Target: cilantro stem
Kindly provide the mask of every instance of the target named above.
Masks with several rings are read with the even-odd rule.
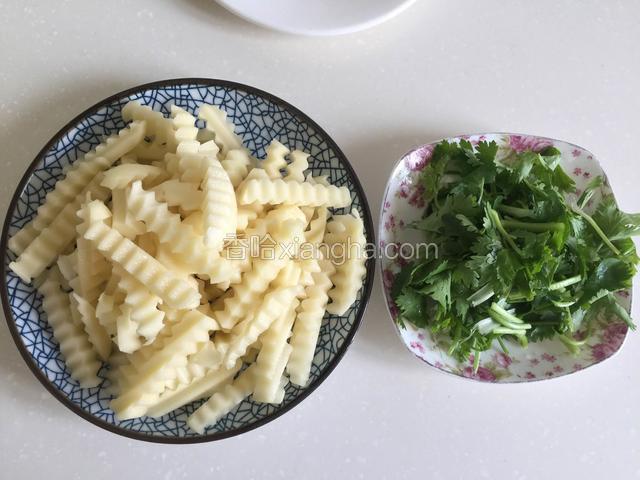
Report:
[[[505,228],[511,228],[529,231],[539,233],[550,231],[561,231],[565,229],[564,224],[557,222],[536,223],[530,222],[526,222],[511,220],[504,220],[502,223]]]
[[[501,307],[497,303],[493,302],[489,310],[489,314],[491,318],[503,326],[514,330],[518,330],[522,333],[523,330],[527,330],[531,328],[531,325],[522,321],[522,320]]]
[[[450,184],[455,183],[461,180],[461,176],[457,174],[453,174],[445,173],[440,178],[440,187],[445,187]]]
[[[552,299],[552,303],[556,306],[560,308],[566,308],[570,307],[576,303],[576,301],[575,300],[569,301],[553,301]]]
[[[473,307],[475,307],[490,299],[494,294],[493,290],[489,284],[487,284],[481,288],[477,291],[468,297],[467,299]]]
[[[552,283],[548,288],[550,290],[558,290],[577,283],[581,281],[582,279],[581,275],[577,275],[560,281]]]
[[[480,361],[480,351],[475,349],[474,354],[473,373],[476,374],[478,370]]]
[[[489,317],[488,317],[479,321],[475,324],[473,328],[477,330],[480,334],[485,335],[492,333],[493,329],[497,326],[495,322]]]
[[[525,208],[516,207],[503,204],[498,206],[498,209],[509,215],[519,218],[527,218],[533,216],[533,211],[529,209]]]
[[[582,194],[579,198],[577,203],[579,208],[582,209],[592,198],[595,193],[596,189],[603,185],[604,181],[602,176],[598,176],[591,180],[584,190]]]
[[[598,235],[603,241],[611,250],[616,256],[620,255],[620,251],[613,244],[591,216],[578,207],[573,207],[574,211],[584,218],[592,227]]]
[[[573,355],[579,354],[580,347],[586,343],[586,339],[581,341],[578,341],[563,334],[557,336]]]
[[[490,308],[490,311],[493,311],[499,314],[504,318],[511,322],[515,323],[524,324],[523,320],[522,320],[503,308],[497,303],[493,302]]]
[[[497,340],[501,348],[506,355],[510,355],[510,353],[503,341],[501,337],[497,337]]]
[[[522,348],[526,348],[528,345],[528,341],[526,336],[525,335],[521,335],[517,337]]]
[[[524,331],[505,327],[495,327],[492,333],[497,334],[509,335],[522,336],[524,333]]]
[[[522,292],[518,291],[511,293],[507,296],[508,303],[512,303],[519,302],[523,300],[528,300],[528,295]]]
[[[491,206],[487,205],[487,213],[490,219],[496,228],[504,238],[512,249],[521,256],[523,256],[519,248],[518,248],[510,234],[506,231],[502,223],[499,214]]]

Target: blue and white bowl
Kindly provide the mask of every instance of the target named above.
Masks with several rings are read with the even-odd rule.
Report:
[[[292,149],[301,149],[311,153],[310,168],[314,175],[328,175],[332,184],[349,187],[354,206],[363,218],[368,242],[373,243],[373,227],[369,207],[362,187],[351,165],[329,135],[304,113],[277,97],[249,86],[220,80],[202,79],[178,79],[151,83],[130,89],[103,100],[73,119],[50,140],[27,169],[10,203],[1,237],[1,247],[4,254],[1,295],[6,320],[16,344],[26,362],[41,383],[63,404],[82,417],[103,428],[122,435],[142,440],[169,443],[190,443],[216,440],[239,434],[265,424],[294,407],[323,382],[340,361],[351,342],[361,321],[371,290],[374,273],[374,259],[367,260],[367,273],[356,302],[344,316],[326,315],[323,321],[308,386],[304,388],[288,385],[283,403],[278,406],[246,401],[200,435],[187,428],[186,419],[202,402],[195,402],[157,419],[146,417],[118,422],[109,407],[110,395],[102,385],[91,389],[82,389],[70,376],[42,309],[40,297],[32,285],[24,284],[7,266],[15,257],[7,248],[7,240],[32,218],[47,193],[62,176],[64,168],[97,145],[103,138],[125,127],[120,110],[129,100],[136,100],[168,115],[170,105],[175,104],[193,113],[203,103],[215,104],[225,110],[252,154],[264,158],[266,146],[275,138]],[[104,378],[106,367],[99,374]]]

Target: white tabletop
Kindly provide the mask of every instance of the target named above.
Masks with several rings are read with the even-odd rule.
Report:
[[[301,108],[327,130],[346,153],[364,185],[375,218],[388,173],[398,157],[413,145],[459,133],[506,131],[546,135],[580,144],[599,156],[623,209],[640,212],[638,153],[640,54],[640,1],[504,1],[462,2],[421,0],[400,16],[374,29],[345,37],[307,38],[274,33],[241,21],[208,0],[113,0],[106,2],[79,0],[0,0],[0,208],[4,211],[23,170],[49,138],[70,118],[104,97],[137,84],[172,77],[208,77],[235,80],[265,89]],[[640,333],[631,334],[621,353],[603,364],[565,378],[541,383],[501,386],[459,380],[427,368],[404,349],[394,332],[376,283],[366,317],[346,357],[320,388],[299,406],[270,424],[244,435],[215,443],[179,446],[147,444],[116,436],[77,417],[45,391],[21,360],[5,325],[0,325],[0,461],[2,478],[55,479],[91,478],[154,479],[196,478],[196,474],[218,473],[220,478],[420,478],[439,479],[640,478]]]

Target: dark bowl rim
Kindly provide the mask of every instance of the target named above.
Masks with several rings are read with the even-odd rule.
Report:
[[[375,272],[375,259],[371,257],[366,260],[366,279],[353,326],[335,356],[316,380],[307,386],[298,397],[288,404],[258,421],[232,430],[191,437],[162,437],[135,432],[100,419],[87,412],[67,398],[46,376],[39,368],[23,342],[15,322],[8,298],[7,274],[6,261],[1,264],[0,292],[5,319],[14,341],[23,359],[40,383],[59,401],[73,412],[93,424],[110,432],[133,439],[155,443],[174,444],[189,444],[216,441],[242,434],[269,423],[295,407],[324,382],[344,356],[361,324],[373,287]],[[114,94],[88,108],[65,124],[43,147],[25,171],[9,203],[0,239],[0,250],[6,255],[11,218],[21,195],[36,167],[50,148],[84,118],[95,113],[101,108],[115,101],[146,90],[182,85],[232,88],[262,97],[292,113],[309,125],[324,138],[350,176],[354,189],[360,197],[368,243],[375,244],[374,226],[369,204],[360,181],[348,159],[329,134],[305,113],[281,98],[260,89],[241,83],[225,80],[194,77],[160,80],[129,88]]]

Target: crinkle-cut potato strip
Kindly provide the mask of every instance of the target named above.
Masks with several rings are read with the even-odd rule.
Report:
[[[203,142],[202,143],[198,142],[199,146],[198,147],[198,153],[207,156],[213,156],[217,158],[219,154],[220,150],[218,146],[212,139],[211,141]]]
[[[114,412],[117,419],[121,420],[125,420],[146,415],[148,408],[157,402],[161,394],[175,377],[176,369],[187,364],[186,355],[176,355],[176,356],[160,366],[140,380],[136,379],[132,380],[129,385],[122,386],[118,384],[118,379],[115,378],[117,397],[111,401],[110,407]]]
[[[173,390],[167,390],[161,394],[156,404],[149,408],[147,415],[153,417],[160,417],[182,406],[199,399],[209,397],[222,387],[230,383],[242,366],[242,362],[238,361],[231,369],[226,369],[222,368],[209,370],[203,377],[195,379],[190,383],[186,385],[182,385]]]
[[[188,141],[184,141],[178,144],[176,152],[179,157],[188,154],[196,154],[199,152],[201,144],[196,140],[192,140]],[[166,160],[166,155],[165,158]]]
[[[283,203],[300,206],[324,206],[340,208],[350,205],[351,199],[348,187],[326,186],[319,184],[291,182],[287,182],[282,179],[251,178],[251,174],[236,190],[238,203],[244,205],[256,202],[274,205]]]
[[[185,281],[189,281],[191,275],[195,273],[196,268],[182,255],[173,252],[169,244],[164,243],[160,243],[157,247],[155,255],[156,260],[157,260],[169,270],[175,274],[185,279]]]
[[[272,140],[270,144],[266,149],[266,158],[261,162],[261,166],[267,174],[268,178],[273,179],[278,179],[282,177],[281,170],[285,168],[287,165],[286,157],[290,152],[288,148],[277,140]]]
[[[123,376],[123,383],[132,387],[142,365],[152,357],[162,350],[171,340],[172,330],[179,321],[166,321],[164,327],[156,337],[154,341],[145,343],[136,351],[129,355],[130,359],[130,363],[124,366],[120,369]],[[178,384],[178,371],[176,371],[176,377],[167,382],[167,387]],[[181,310],[176,312],[181,320],[185,312],[198,310]],[[196,346],[196,352],[206,343],[203,341]],[[180,368],[188,368],[188,362],[187,362]]]
[[[336,271],[331,278],[334,288],[329,291],[331,302],[327,307],[328,312],[335,315],[343,315],[355,301],[362,284],[362,280],[366,273],[365,263],[366,259],[366,241],[363,222],[355,210],[352,215],[340,215],[334,216],[327,226],[327,233],[325,237],[325,242],[332,252],[334,244],[339,243],[343,245],[343,259],[331,259],[336,267]]]
[[[144,345],[136,351],[126,357],[126,361],[119,366],[115,375],[118,379],[118,383],[122,387],[128,388],[133,386],[138,375],[144,367],[145,363],[162,351],[171,340],[176,331],[177,326],[184,318],[187,311],[167,310],[165,313],[165,324],[153,342]],[[208,340],[197,343],[195,353],[190,355],[187,360],[186,367],[190,363],[192,358],[203,350],[212,341]],[[174,383],[175,379],[174,380],[167,383]],[[223,355],[218,354],[219,358]],[[194,315],[198,315],[197,311]]]
[[[287,263],[289,259],[283,258],[276,258],[272,260],[255,259],[253,263],[253,269],[244,273],[240,283],[231,286],[232,296],[224,300],[224,309],[219,311],[214,311],[214,316],[221,326],[223,330],[231,330],[241,319],[245,317],[250,309],[262,296],[267,290],[270,284],[276,277],[280,271]]]
[[[102,186],[111,189],[109,190],[123,189],[133,182],[138,180],[143,181],[154,181],[165,178],[167,175],[163,169],[158,166],[138,164],[124,164],[113,167],[105,171],[101,184]]]
[[[97,301],[101,292],[102,292],[111,272],[111,265],[100,256],[96,255],[92,258],[96,259],[96,266],[92,272],[91,283],[87,284],[83,284],[79,276],[72,278],[68,283],[69,288],[80,295],[94,307],[97,305]],[[86,291],[86,296],[81,292]]]
[[[245,179],[249,172],[252,162],[246,150],[236,149],[228,152],[225,158],[221,160],[221,164],[228,176],[234,188],[235,188]]]
[[[23,229],[24,233],[17,233],[8,243],[9,247],[15,254],[20,255],[38,236],[43,230],[59,217],[62,211],[77,198],[80,193],[86,190],[87,185],[102,171],[108,168],[123,155],[132,150],[144,137],[145,129],[145,122],[134,122],[114,135],[109,137],[93,150],[89,152],[82,158],[75,161],[68,170],[64,178],[56,182],[54,189],[46,195],[44,203],[38,207],[35,218]]]
[[[219,150],[218,146],[212,141],[201,144],[196,141],[180,144],[177,155],[167,155],[165,158],[167,169],[174,177],[188,183],[193,183],[199,186],[204,180],[208,165],[207,158],[218,158]]]
[[[255,220],[265,217],[266,210],[265,206],[257,202],[252,204],[242,205],[238,205],[238,214],[237,228],[238,232],[245,232],[250,228],[255,226]]]
[[[285,167],[286,172],[285,181],[293,181],[301,183],[305,181],[305,177],[304,173],[309,167],[308,159],[310,155],[307,153],[299,150],[295,150],[290,153],[290,163]]]
[[[128,153],[120,157],[119,162],[120,165],[132,164],[136,164],[140,163],[138,158],[135,154],[131,153]]]
[[[189,362],[208,368],[220,367],[224,356],[229,344],[212,339],[210,341],[205,343],[196,353],[189,358]]]
[[[175,390],[192,382],[202,377],[206,374],[207,370],[205,367],[194,363],[188,357],[186,366],[176,367],[176,374],[174,378],[166,383],[165,390]],[[196,354],[189,355],[191,357]]]
[[[119,367],[127,362],[128,353],[127,354],[116,349],[109,358],[108,364],[109,368],[106,370],[105,375],[106,381],[104,385],[105,393],[111,396],[117,395],[120,390],[118,383],[118,379],[115,373]]]
[[[312,256],[308,257],[305,253],[304,259],[302,256],[295,261],[299,266],[301,270],[301,273],[299,281],[299,285],[304,288],[305,288],[311,285],[315,282],[312,276],[313,272],[314,273],[320,272],[321,270],[317,256],[321,255],[321,251],[315,250]]]
[[[204,193],[198,189],[197,185],[187,182],[183,182],[178,179],[171,179],[157,185],[151,189],[155,194],[157,201],[166,203],[169,206],[178,206],[183,212],[191,212],[199,210],[204,200]]]
[[[303,207],[299,207],[305,216],[306,224],[308,226],[310,221],[311,221],[315,213],[316,209],[315,207],[307,207],[301,206]]]
[[[233,149],[244,149],[241,139],[235,133],[235,126],[227,118],[227,113],[219,108],[212,105],[202,105],[199,110],[198,117],[206,122],[205,129],[214,133],[214,139],[220,148],[223,156]]]
[[[177,145],[176,150],[179,150],[181,144],[194,141],[196,140],[198,133],[198,128],[195,126],[196,118],[184,109],[174,104],[171,106],[170,110],[174,132],[174,139]]]
[[[286,287],[294,287],[299,285],[300,279],[302,272],[300,265],[296,261],[292,260],[288,260],[286,264],[279,272],[275,279],[271,282],[270,286],[273,288]]]
[[[225,358],[224,364],[227,368],[231,368],[239,358],[245,354],[249,346],[256,341],[261,334],[267,330],[283,311],[287,312],[291,304],[295,301],[298,291],[297,287],[288,287],[284,288],[278,288],[267,293],[258,308],[255,310],[254,315],[247,318],[232,329],[233,337]]]
[[[131,318],[131,309],[129,306],[122,304],[119,309],[119,314],[116,319],[116,330],[115,343],[117,344],[119,351],[130,354],[140,349],[143,344],[137,332],[137,325]]]
[[[175,152],[177,146],[172,122],[163,116],[161,112],[155,111],[149,106],[140,104],[138,101],[129,101],[122,109],[122,116],[125,121],[144,121],[146,124],[146,130],[144,140],[137,143],[132,152],[138,157],[150,160],[162,160],[166,153]]]
[[[260,395],[257,399],[254,391],[254,400],[259,401],[258,398],[263,398],[267,403],[280,404],[284,399],[285,393],[284,389],[289,382],[288,378],[284,374],[288,360],[291,354],[292,348],[290,344],[286,343],[281,351],[270,377],[258,377],[258,372],[256,369],[256,387],[261,389]]]
[[[98,174],[78,195],[61,210],[48,226],[46,226],[20,255],[16,261],[10,263],[10,268],[24,281],[28,283],[34,278],[40,275],[73,241],[76,233],[76,226],[79,222],[77,212],[88,194],[93,198],[100,200],[107,200],[110,191],[100,186],[100,174]]]
[[[251,258],[246,254],[240,257],[234,257],[229,247],[225,247],[221,253],[221,261],[220,274],[210,278],[209,281],[214,286],[224,291],[228,290],[231,284],[236,284],[240,282],[243,274],[252,268]],[[226,280],[217,282],[213,281],[217,278],[226,278]]]
[[[43,296],[42,306],[47,318],[48,323],[52,326],[53,335],[59,344],[61,353],[70,372],[71,377],[78,381],[83,388],[89,388],[97,386],[100,382],[97,373],[101,366],[96,352],[91,345],[82,324],[77,322],[71,314],[69,296],[61,290],[61,275],[55,266],[45,275],[44,280],[38,288],[39,293]]]
[[[224,353],[218,349],[212,339],[200,345],[195,353],[189,356],[186,368],[179,369],[176,380],[176,387],[190,384],[197,378],[204,376],[210,369],[217,369],[221,364],[224,357]],[[198,310],[205,315],[210,316],[209,313]]]
[[[307,385],[323,317],[329,300],[328,293],[332,286],[330,278],[334,273],[335,269],[329,260],[320,260],[321,272],[312,274],[315,283],[305,288],[306,297],[302,300],[299,307],[290,342],[292,352],[287,364],[286,370],[292,383],[302,387]]]
[[[181,173],[179,167],[180,156],[175,153],[167,153],[164,157],[162,161],[156,161],[152,164],[160,168],[164,168],[171,177],[173,179],[179,179]]]
[[[96,317],[99,323],[107,332],[111,337],[116,336],[117,320],[121,312],[120,309],[120,304],[114,296],[103,292],[98,298],[96,309]]]
[[[223,416],[232,410],[253,393],[254,381],[253,374],[255,366],[250,366],[242,372],[238,376],[232,383],[224,386],[190,416],[187,421],[188,426],[197,433],[203,434],[207,426],[213,425]]]
[[[307,224],[307,220],[305,214],[298,206],[290,205],[275,205],[266,215],[267,223],[283,223],[289,220],[294,220],[302,224],[304,228]]]
[[[196,286],[186,284],[182,277],[175,275],[169,271],[159,262],[117,231],[101,221],[91,224],[84,234],[84,238],[92,241],[95,247],[110,261],[120,266],[171,307],[182,309],[195,308],[200,304],[200,297]],[[98,199],[88,204],[86,208],[96,210],[100,209],[107,212],[108,208]]]
[[[151,344],[145,345],[127,356],[126,360],[119,365],[112,374],[111,379],[115,385],[113,390],[116,395],[120,395],[128,391],[134,390],[139,382],[145,363],[150,361],[151,357],[158,357],[171,341],[174,334],[170,331],[158,337],[156,341]],[[190,354],[185,358],[181,357],[172,359],[173,364],[165,372],[164,389],[174,389],[183,384],[178,377],[181,376],[184,381],[184,371],[190,371],[191,375],[197,369],[199,373],[198,378],[206,373],[206,369],[198,365],[192,365],[190,370],[190,358],[195,354]],[[206,341],[201,341],[196,343],[195,347],[196,353],[202,346],[206,344]],[[148,406],[153,405],[156,400],[149,399]],[[165,376],[168,371],[170,376]],[[193,380],[197,377],[194,375]]]
[[[206,157],[207,168],[203,185],[204,194],[203,213],[205,235],[204,239],[207,246],[216,250],[221,250],[226,239],[233,238],[236,232],[237,222],[237,207],[234,188],[226,172],[218,160],[213,157]]]
[[[274,402],[281,378],[291,351],[291,346],[287,343],[295,318],[295,311],[298,305],[298,301],[294,300],[287,310],[282,313],[261,336],[262,345],[256,360],[256,368],[254,372],[255,384],[253,399],[260,402],[270,403]],[[283,361],[283,355],[287,356]]]
[[[77,249],[69,254],[65,255],[59,255],[56,264],[63,278],[67,284],[78,275],[77,269],[78,255]]]
[[[132,418],[146,414],[147,409],[159,400],[160,394],[166,389],[166,384],[175,378],[177,373],[176,369],[187,364],[187,357],[197,351],[201,343],[209,340],[210,332],[216,330],[218,326],[214,319],[193,309],[182,314],[181,321],[172,326],[171,333],[162,349],[156,352],[139,366],[134,380],[129,388],[121,392],[118,397],[111,402],[111,406],[118,418],[123,419]]]
[[[26,224],[11,237],[8,241],[8,246],[11,251],[17,255],[20,255],[29,244],[36,238],[40,231],[33,226],[33,220],[32,220]]]
[[[136,324],[136,330],[137,334],[145,338],[146,342],[152,342],[163,327],[165,314],[157,308],[161,300],[158,296],[152,293],[141,283],[128,273],[124,271],[119,271],[120,280],[119,285],[120,289],[125,292],[124,304],[129,307],[131,320]]]
[[[295,254],[295,250],[290,252],[289,246],[295,247],[300,245],[292,243],[296,236],[301,236],[302,228],[302,222],[291,219],[271,227],[272,238],[277,242],[273,247],[273,259],[257,258],[252,261],[252,269],[242,274],[241,282],[237,285],[231,285],[232,296],[224,300],[224,308],[213,313],[223,330],[231,330],[240,320],[246,316],[251,306],[257,302],[281,270],[289,262],[288,253]]]
[[[109,278],[111,274],[111,269],[109,264],[99,252],[95,249],[91,243],[82,236],[87,227],[95,221],[99,221],[106,220],[106,218],[97,218],[93,219],[84,217],[89,211],[82,208],[77,212],[81,223],[76,226],[77,235],[76,242],[75,269],[77,274],[77,278],[69,280],[70,286],[85,300],[95,307],[99,296],[103,292],[102,288]],[[61,257],[59,257],[58,264],[60,264]]]
[[[246,316],[251,307],[255,304],[268,288],[271,281],[275,278],[282,267],[286,264],[286,260],[276,260],[272,261],[256,260],[254,262],[253,269],[243,274],[241,282],[231,286],[232,295],[224,300],[224,306],[223,310],[213,312],[214,316],[224,330],[231,330],[240,320]]]
[[[204,180],[206,172],[206,164],[203,156],[195,154],[184,154],[180,157],[179,168],[179,173],[178,178],[182,181],[188,183],[192,183],[197,186],[200,186]]]
[[[271,403],[275,405],[280,405],[284,400],[286,392],[285,389],[288,384],[289,384],[289,380],[287,376],[283,375],[280,379],[279,384],[274,395],[273,401]],[[285,364],[290,354],[290,350],[289,352],[283,352],[281,360]]]
[[[246,208],[246,206],[238,206],[237,213],[237,232],[241,233],[246,231],[250,224],[252,222],[258,218],[258,213],[251,208]]]
[[[325,235],[328,216],[328,209],[325,207],[317,207],[314,216],[310,221],[305,232],[305,240],[309,243],[317,245],[321,243]]]
[[[133,387],[142,366],[146,361],[163,348],[164,348],[171,335],[176,322],[174,321],[169,321],[157,336],[153,342],[145,345],[141,343],[132,351],[128,352],[123,361],[114,367],[111,375],[111,379],[115,384],[114,393],[118,394],[125,389]],[[122,310],[128,314],[130,307],[122,305]],[[182,319],[182,313],[176,312],[177,318]],[[133,327],[131,330],[135,333],[135,325],[132,321]],[[165,312],[167,318],[171,317]]]
[[[109,335],[102,325],[98,322],[94,308],[90,303],[75,292],[69,293],[70,303],[70,310],[75,323],[79,322],[83,324],[89,340],[101,360],[107,361],[110,355],[112,348],[112,343]]]
[[[169,245],[172,251],[184,255],[196,273],[209,275],[213,277],[220,274],[221,263],[219,253],[215,250],[203,247],[202,240],[190,226],[183,223],[179,214],[170,213],[167,204],[156,201],[153,192],[144,191],[139,182],[134,182],[127,192],[127,197],[129,208],[136,219],[145,223],[147,230],[157,234],[160,242]],[[215,280],[222,281],[227,279]]]
[[[200,365],[192,364],[187,357],[186,364],[176,367],[175,372],[175,376],[165,382],[165,387],[163,392],[175,390],[204,376],[207,370]]]
[[[128,239],[133,240],[137,237],[145,232],[145,228],[143,223],[136,220],[129,209],[125,190],[121,189],[112,190],[111,202],[112,218],[112,227],[118,231]]]

